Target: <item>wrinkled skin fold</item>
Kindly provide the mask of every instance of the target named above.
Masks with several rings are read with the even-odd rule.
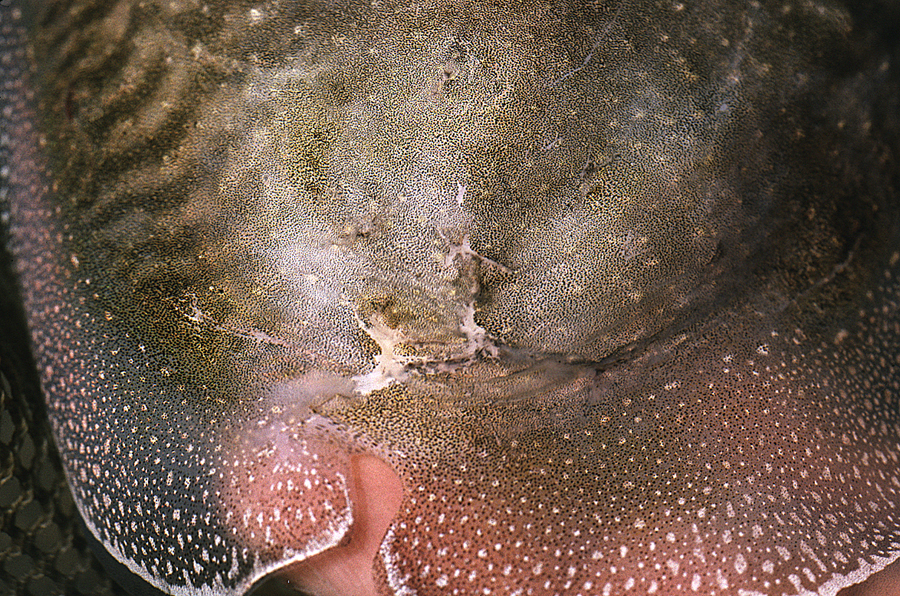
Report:
[[[877,3],[604,1],[600,2],[245,2],[51,0],[2,6],[2,186],[9,236],[49,419],[75,503],[91,535],[132,579],[168,594],[242,594],[275,575],[314,596],[345,594],[832,594],[857,584],[856,594],[900,593],[900,204],[897,197],[898,83],[894,9]]]

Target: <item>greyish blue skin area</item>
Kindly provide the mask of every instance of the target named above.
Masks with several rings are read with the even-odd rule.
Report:
[[[77,509],[98,546],[141,581],[170,594],[240,594],[272,572],[341,544],[361,515],[351,489],[355,461],[370,455],[392,467],[404,494],[371,565],[378,594],[830,594],[879,574],[873,594],[900,593],[900,281],[897,9],[882,3],[727,2],[367,3],[60,0],[0,7],[0,109],[4,222],[47,409],[35,405],[36,388],[4,389],[4,411],[19,420],[48,418]],[[38,574],[69,586],[75,573],[49,572],[30,526],[14,528],[19,498],[3,514],[8,554],[29,551]],[[75,547],[84,547],[59,501],[58,480],[33,493]],[[23,331],[10,326],[2,341],[11,361],[30,368]],[[51,460],[46,428],[21,422],[17,441],[30,430]],[[30,473],[14,456],[0,481]]]

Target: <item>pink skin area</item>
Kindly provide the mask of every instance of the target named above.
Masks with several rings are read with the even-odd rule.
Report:
[[[376,587],[374,572],[379,547],[391,522],[399,510],[404,494],[404,486],[395,471],[384,461],[372,455],[361,454],[352,457],[350,463],[352,478],[349,489],[354,515],[353,525],[343,544],[290,567],[262,585],[253,592],[253,596],[287,596],[299,594],[315,596],[383,596]],[[900,560],[859,584],[839,591],[836,596],[900,596]]]
[[[860,584],[850,587],[838,592],[837,596],[900,596],[900,559]]]
[[[349,489],[353,510],[354,521],[345,543],[315,556],[308,560],[292,566],[280,574],[287,586],[318,596],[377,596],[373,567],[379,547],[391,522],[399,510],[404,490],[401,480],[387,463],[371,455],[361,454],[352,457],[350,463],[352,479]]]

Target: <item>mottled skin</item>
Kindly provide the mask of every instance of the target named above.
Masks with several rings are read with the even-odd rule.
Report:
[[[5,54],[0,102],[11,241],[51,423],[78,509],[98,542],[135,575],[169,594],[239,594],[278,569],[313,594],[830,594],[874,576],[873,595],[899,591],[896,570],[878,573],[900,558],[900,206],[896,192],[898,58],[884,6],[774,2],[740,7],[718,2],[325,3],[72,0],[2,8]],[[17,35],[28,25],[30,62]]]

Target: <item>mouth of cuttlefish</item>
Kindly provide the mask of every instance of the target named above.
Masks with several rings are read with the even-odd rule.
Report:
[[[397,380],[377,365],[372,375],[352,379],[328,373],[310,372],[292,381],[270,387],[265,399],[267,410],[229,430],[222,466],[227,472],[221,495],[223,516],[235,527],[236,537],[245,547],[261,553],[276,553],[268,574],[249,589],[255,595],[300,593],[317,596],[377,596],[375,569],[381,544],[400,509],[406,487],[383,453],[375,453],[326,417],[317,414],[312,404],[326,394],[340,395],[359,394],[359,385],[371,383],[374,376],[385,377],[374,382],[375,386],[389,385]],[[382,360],[390,359],[391,349],[383,347]],[[387,369],[397,372],[403,364],[388,365]]]
[[[296,553],[283,559],[270,577],[263,579],[253,593],[263,595],[278,592],[279,587],[317,596],[374,596],[378,593],[373,570],[378,551],[392,521],[398,513],[404,493],[403,482],[389,463],[369,453],[347,453],[339,444],[296,437],[291,445],[264,448],[254,462],[252,471],[225,493],[225,506],[235,513],[233,521],[243,542],[250,548],[264,550],[275,544],[286,549],[298,548]]]
[[[226,521],[235,528],[236,537],[247,548],[262,553],[276,553],[273,568],[249,591],[259,595],[298,592],[318,596],[375,596],[378,592],[373,570],[381,544],[399,511],[405,490],[399,475],[386,460],[340,438],[329,421],[315,414],[299,422],[279,411],[278,417],[256,420],[233,436],[233,448],[223,467],[229,469],[222,493],[222,505]]]
[[[263,596],[274,592],[279,585],[304,593],[325,596],[377,596],[377,591],[372,570],[380,545],[400,507],[404,489],[399,477],[385,461],[368,454],[360,454],[350,457],[350,477],[348,481],[348,489],[353,515],[353,522],[341,544],[283,570],[254,593]]]

